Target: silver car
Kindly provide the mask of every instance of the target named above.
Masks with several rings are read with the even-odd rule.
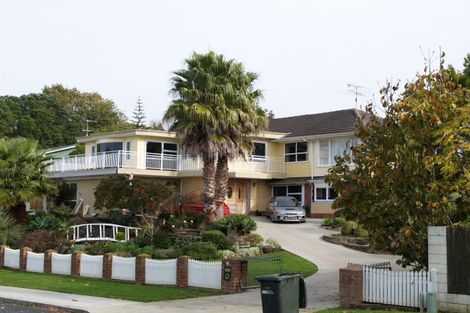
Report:
[[[301,204],[296,198],[287,196],[278,196],[272,198],[269,203],[266,212],[268,218],[270,218],[272,222],[305,222],[305,210],[301,206]]]

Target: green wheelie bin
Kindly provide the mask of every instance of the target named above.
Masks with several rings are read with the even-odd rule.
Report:
[[[283,274],[255,277],[260,283],[263,313],[295,313],[299,312],[299,280],[302,276],[297,273],[288,273]]]

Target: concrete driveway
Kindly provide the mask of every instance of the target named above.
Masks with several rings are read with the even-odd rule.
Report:
[[[346,266],[348,262],[367,264],[386,261],[391,261],[394,265],[397,258],[391,255],[371,254],[357,251],[337,245],[326,242],[320,238],[325,234],[330,234],[335,232],[320,228],[322,219],[309,219],[306,223],[300,224],[283,224],[273,223],[265,217],[255,217],[258,227],[257,232],[265,238],[272,238],[279,242],[283,248],[307,259],[316,264],[320,268],[318,273],[306,279],[308,291],[308,307],[317,309],[338,306],[339,302],[338,293],[339,269]]]
[[[391,260],[394,264],[395,257],[388,255],[368,254],[325,242],[321,239],[322,235],[333,232],[319,228],[322,220],[309,220],[303,224],[274,224],[264,217],[256,217],[258,228],[257,233],[266,238],[272,238],[278,241],[284,249],[288,250],[313,262],[319,267],[319,272],[306,279],[308,294],[308,308],[320,309],[339,306],[338,292],[339,270],[350,262],[366,264]],[[143,303],[65,294],[36,290],[23,289],[0,286],[0,297],[20,300],[25,299],[29,301],[85,310],[91,313],[113,313],[118,311],[125,312],[148,313],[180,313],[184,312],[199,313],[262,313],[259,289],[253,289],[241,294],[216,296],[182,300],[147,303]],[[311,312],[310,309],[303,312]]]

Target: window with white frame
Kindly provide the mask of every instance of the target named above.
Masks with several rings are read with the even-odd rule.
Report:
[[[349,138],[334,138],[336,139],[322,140],[319,141],[319,166],[330,166],[335,164],[335,157],[339,155],[343,155],[344,152],[351,153],[350,147],[356,144],[356,140]]]
[[[129,141],[127,141],[125,145],[125,150],[126,160],[130,160],[131,156],[130,152],[131,150],[131,142]]]
[[[298,162],[307,161],[308,159],[308,142],[298,142],[294,143],[286,143],[285,146],[285,162]]]
[[[253,142],[253,148],[252,157],[252,161],[259,162],[264,162],[266,161],[267,153],[267,144],[263,142]]]
[[[296,198],[299,202],[303,202],[303,185],[286,185],[282,186],[273,186],[273,195],[274,197],[279,196],[290,196]]]
[[[333,201],[337,196],[337,192],[332,188],[325,183],[315,183],[314,198],[315,201]]]

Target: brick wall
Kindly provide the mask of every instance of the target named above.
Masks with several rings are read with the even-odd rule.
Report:
[[[461,295],[448,293],[447,274],[447,228],[444,226],[433,226],[428,228],[428,267],[437,269],[437,292],[439,311],[465,313],[470,312],[470,295]]]
[[[177,259],[177,286],[180,287],[188,287],[188,261],[190,257],[186,256],[182,256]]]
[[[145,254],[141,254],[136,257],[136,261],[135,266],[136,266],[135,273],[135,280],[137,284],[145,284],[145,269],[146,259],[148,259],[151,257],[150,256]]]
[[[247,261],[241,260],[222,260],[222,281],[221,288],[224,292],[231,293],[238,293],[242,292],[242,283],[246,282],[247,276],[246,278],[247,272]],[[224,275],[230,272],[230,277],[228,280]]]
[[[51,273],[52,271],[52,254],[56,252],[55,250],[49,249],[50,250],[46,250],[44,254],[44,273]]]
[[[80,264],[82,252],[76,251],[78,252],[73,252],[71,258],[71,275],[74,276],[80,276]]]
[[[32,249],[28,247],[24,247],[20,249],[20,270],[25,271],[26,271],[27,261],[28,252],[32,251]]]
[[[363,272],[362,267],[351,267],[340,269],[339,282],[339,288],[340,306],[345,308],[356,307],[361,306],[363,302]]]

